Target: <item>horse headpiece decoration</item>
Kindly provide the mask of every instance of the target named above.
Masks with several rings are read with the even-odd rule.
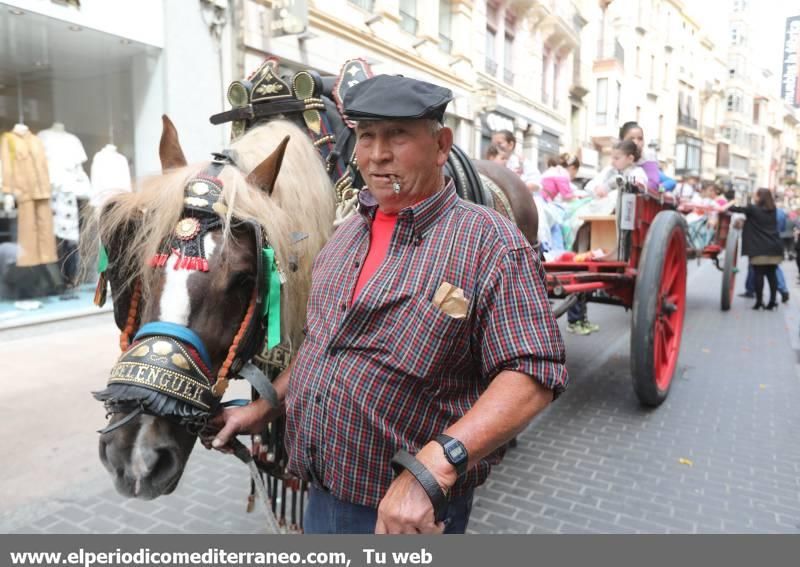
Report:
[[[256,245],[256,282],[250,302],[225,359],[216,376],[212,374],[209,355],[200,337],[188,327],[168,322],[150,322],[138,328],[140,285],[137,281],[129,303],[120,307],[128,313],[120,344],[123,353],[113,368],[105,390],[94,394],[97,399],[104,402],[109,413],[127,413],[125,417],[100,431],[104,434],[124,425],[143,412],[177,420],[192,430],[199,431],[217,410],[230,378],[241,377],[248,379],[262,396],[272,398],[274,391],[266,377],[249,361],[265,347],[271,348],[280,342],[280,289],[283,278],[271,247],[258,222],[234,218],[232,222],[245,225],[253,232]],[[223,198],[223,183],[217,175],[227,165],[236,165],[234,152],[227,150],[216,154],[207,168],[187,181],[184,188],[183,212],[172,233],[163,243],[160,251],[150,261],[151,268],[208,272],[210,267],[204,249],[204,238],[211,232],[221,229],[228,210]],[[105,298],[107,260],[103,259],[96,301],[101,305]],[[288,141],[288,136],[275,152],[279,162]]]

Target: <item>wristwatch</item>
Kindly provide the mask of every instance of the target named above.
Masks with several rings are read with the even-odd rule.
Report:
[[[466,475],[468,464],[468,454],[464,445],[456,439],[450,436],[443,434],[436,435],[435,441],[442,446],[445,457],[449,463],[455,467],[459,479]]]

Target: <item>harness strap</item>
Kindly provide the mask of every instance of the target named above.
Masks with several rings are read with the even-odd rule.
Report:
[[[256,366],[252,363],[248,361],[239,372],[239,377],[243,378],[249,382],[259,395],[262,398],[269,402],[273,408],[279,408],[279,403],[277,393],[274,386],[263,372]]]
[[[105,427],[105,428],[98,430],[98,433],[102,435],[113,431],[124,426],[129,423],[135,418],[141,414],[144,413],[145,409],[143,405],[139,405],[138,407],[125,416],[125,417],[118,421]]]

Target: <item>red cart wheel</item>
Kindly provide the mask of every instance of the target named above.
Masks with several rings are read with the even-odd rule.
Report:
[[[731,306],[735,289],[735,280],[737,272],[738,256],[738,248],[740,231],[731,227],[728,232],[726,244],[721,291],[721,311],[728,311]]]
[[[634,389],[641,403],[648,406],[658,406],[666,399],[676,368],[680,347],[684,317],[687,269],[685,220],[678,213],[671,211],[661,211],[655,218],[648,231],[638,268],[638,274],[634,292],[632,333],[631,338],[631,369]]]

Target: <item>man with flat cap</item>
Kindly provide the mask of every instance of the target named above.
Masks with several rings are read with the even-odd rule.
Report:
[[[356,161],[367,186],[359,195],[359,212],[340,226],[316,259],[308,307],[306,339],[292,365],[274,383],[287,416],[286,440],[290,471],[312,483],[303,527],[307,533],[464,533],[467,527],[474,488],[482,483],[502,455],[502,448],[567,386],[564,345],[546,297],[542,268],[533,249],[515,226],[492,210],[462,201],[442,171],[452,144],[453,131],[441,125],[446,105],[453,97],[449,89],[401,76],[378,75],[351,88],[344,101],[346,116],[357,123]],[[226,410],[213,446],[222,447],[235,433],[256,432],[280,409],[261,399],[244,408]]]

